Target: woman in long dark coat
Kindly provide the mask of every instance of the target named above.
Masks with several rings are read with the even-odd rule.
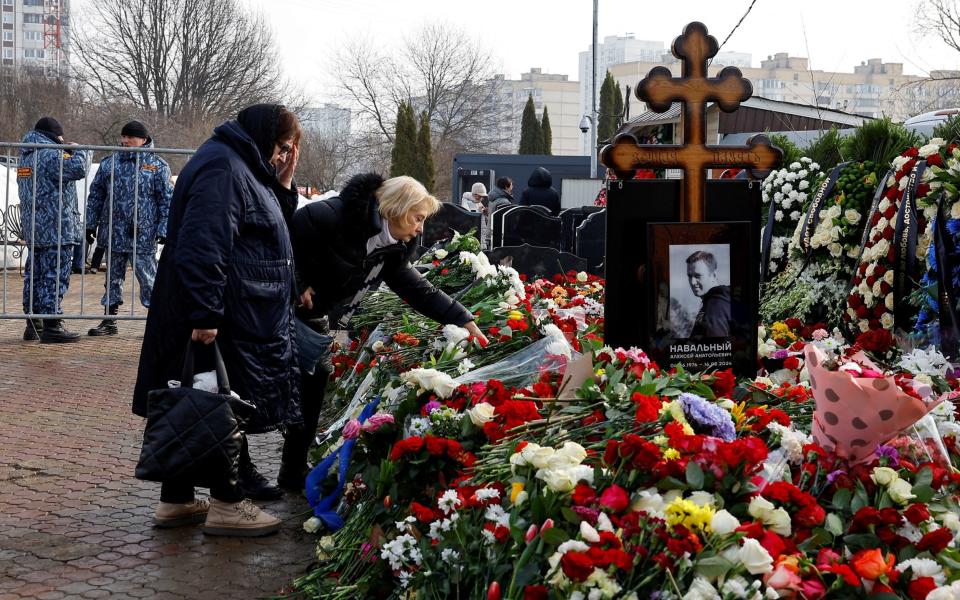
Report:
[[[255,105],[215,129],[213,136],[199,148],[178,177],[170,211],[167,241],[160,261],[143,343],[133,405],[134,414],[147,415],[147,393],[180,378],[186,346],[191,339],[209,344],[217,340],[234,391],[257,406],[257,414],[245,429],[246,434],[262,432],[299,422],[298,373],[294,335],[293,308],[296,295],[292,251],[287,225],[298,200],[292,181],[301,129],[295,116],[280,105]],[[280,522],[244,499],[244,490],[225,476],[221,484],[211,487],[211,503],[196,499],[190,482],[164,481],[155,520],[159,527],[206,521],[205,532],[224,535],[261,535],[278,530]],[[254,467],[241,459],[241,478]]]

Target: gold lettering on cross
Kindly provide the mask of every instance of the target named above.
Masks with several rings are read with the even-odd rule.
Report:
[[[672,45],[672,54],[682,61],[682,77],[674,78],[667,67],[654,67],[637,87],[635,94],[655,112],[666,112],[674,101],[683,103],[683,145],[640,145],[631,135],[623,134],[601,151],[600,161],[622,177],[639,168],[648,167],[680,168],[683,172],[681,221],[701,222],[705,216],[705,168],[740,167],[758,170],[772,169],[782,161],[782,150],[773,146],[763,134],[752,137],[746,146],[719,146],[706,144],[706,110],[708,102],[715,102],[724,112],[733,112],[752,95],[752,86],[737,67],[724,67],[716,77],[707,78],[707,61],[718,53],[719,48],[716,40],[702,23],[692,22],[685,27],[682,35],[675,39]]]

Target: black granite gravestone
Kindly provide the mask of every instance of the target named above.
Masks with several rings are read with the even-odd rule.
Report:
[[[585,259],[569,253],[550,248],[526,245],[519,246],[506,246],[497,248],[487,253],[491,263],[510,266],[531,278],[542,277],[547,278],[573,270],[578,272],[586,270],[587,266]]]
[[[560,251],[561,223],[559,218],[546,215],[534,207],[520,206],[508,211],[503,217],[502,246],[519,246],[525,244],[553,248]]]
[[[589,215],[576,229],[574,243],[574,254],[587,260],[587,269],[589,273],[602,276],[605,268],[606,233],[607,211],[602,209]]]
[[[474,228],[474,236],[480,239],[481,213],[470,211],[451,203],[444,202],[436,214],[427,219],[421,239],[421,245],[428,247],[440,240],[452,238],[455,231],[464,234]]]
[[[650,299],[658,291],[649,271],[656,257],[650,255],[648,226],[653,223],[676,223],[680,217],[680,182],[676,180],[641,180],[625,182],[609,191],[607,209],[608,215],[607,247],[616,250],[608,253],[606,259],[605,342],[614,347],[638,346],[645,350],[663,367],[673,366],[667,355],[658,355],[656,349],[665,346],[656,331],[657,308]],[[731,295],[742,303],[736,314],[745,315],[737,325],[736,335],[730,336],[733,369],[739,374],[756,374],[756,332],[759,295],[759,276],[760,186],[739,180],[709,180],[706,185],[705,222],[709,224],[746,222],[748,226],[735,243],[725,239],[715,243],[730,244],[730,264],[749,266],[731,281],[738,289],[731,289]],[[698,224],[681,224],[676,226],[696,231]]]
[[[564,210],[558,215],[561,221],[561,250],[572,253],[575,252],[575,244],[576,230],[582,222],[586,220],[588,216],[603,209],[602,207],[594,206],[583,206]]]
[[[497,209],[491,216],[491,224],[492,232],[491,247],[496,248],[503,245],[503,219],[506,214],[517,207],[516,205],[509,205]]]

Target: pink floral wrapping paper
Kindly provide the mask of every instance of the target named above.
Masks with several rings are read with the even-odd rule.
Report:
[[[813,440],[824,448],[854,463],[866,462],[873,456],[878,445],[887,442],[915,423],[938,405],[940,401],[924,402],[905,393],[896,384],[893,377],[872,378],[851,376],[847,372],[826,370],[822,365],[827,356],[812,343],[805,347],[805,359],[816,405],[812,429]],[[868,369],[880,371],[861,351],[851,358]]]

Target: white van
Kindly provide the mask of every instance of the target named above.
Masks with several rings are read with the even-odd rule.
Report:
[[[960,113],[960,108],[952,108],[928,112],[909,118],[904,122],[904,126],[908,129],[919,133],[928,138],[932,137],[934,128],[944,122],[950,117]]]

